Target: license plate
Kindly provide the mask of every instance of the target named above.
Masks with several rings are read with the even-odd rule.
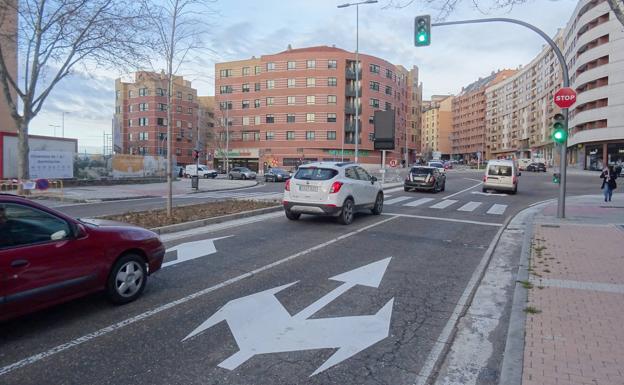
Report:
[[[313,192],[318,192],[318,186],[304,185],[300,185],[299,188],[300,191]]]

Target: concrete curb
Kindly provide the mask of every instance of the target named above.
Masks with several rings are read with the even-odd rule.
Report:
[[[158,234],[168,234],[191,229],[224,222],[237,219],[260,215],[268,213],[275,212],[282,210],[282,205],[276,205],[276,206],[242,212],[204,219],[165,226],[149,229]]]

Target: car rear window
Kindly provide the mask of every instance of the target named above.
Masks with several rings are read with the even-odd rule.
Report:
[[[433,169],[421,167],[411,168],[411,174],[414,175],[427,175],[432,173],[433,171]]]
[[[499,176],[512,176],[512,168],[511,166],[501,165],[490,165],[488,169],[488,175]]]
[[[338,171],[333,169],[319,168],[299,168],[295,176],[296,179],[307,180],[327,180],[331,179],[337,175]]]
[[[430,164],[429,162],[429,166],[433,167],[437,167],[440,168],[444,167],[442,163],[435,162],[431,162]]]

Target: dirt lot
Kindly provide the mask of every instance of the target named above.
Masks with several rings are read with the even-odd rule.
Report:
[[[276,206],[275,202],[269,202],[238,200],[225,200],[227,201],[212,202],[196,205],[183,206],[174,208],[172,217],[168,218],[164,209],[146,211],[144,212],[134,212],[118,215],[105,216],[101,218],[133,224],[146,228],[152,228],[185,222],[215,217],[263,208]]]

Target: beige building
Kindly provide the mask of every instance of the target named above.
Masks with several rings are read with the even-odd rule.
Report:
[[[486,153],[487,158],[529,158],[542,161],[552,165],[555,160],[555,151],[551,136],[551,126],[553,116],[561,111],[553,103],[553,95],[561,87],[562,79],[559,63],[553,51],[549,46],[545,46],[535,59],[525,66],[519,68],[515,74],[496,84],[489,86],[486,90],[486,132],[487,136]],[[561,47],[562,41],[562,32],[560,31],[553,40]]]
[[[449,159],[452,151],[451,141],[452,125],[452,109],[453,95],[433,95],[431,100],[423,101],[422,113],[421,136],[421,150],[424,157],[431,152],[441,152],[444,159]]]
[[[421,82],[419,80],[419,72],[418,67],[414,66],[409,72],[408,79],[409,88],[408,95],[409,101],[407,118],[408,120],[408,132],[411,137],[411,141],[416,147],[412,149],[415,154],[421,154],[421,140],[422,118],[422,91],[423,87]]]
[[[6,5],[7,1],[3,1],[0,5],[0,45],[2,46],[3,60],[12,79],[17,80],[17,14],[15,6],[15,0],[7,2],[11,5]],[[13,120],[10,115],[10,110],[6,99],[3,92],[0,92],[0,132],[18,132]],[[13,101],[17,104],[17,94],[13,89],[12,96]]]

